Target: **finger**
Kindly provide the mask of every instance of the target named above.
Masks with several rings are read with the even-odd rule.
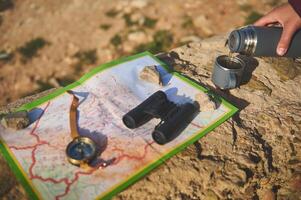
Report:
[[[262,17],[253,24],[255,26],[265,26],[272,23],[276,23],[277,21],[276,19],[272,17],[268,14]]]
[[[273,22],[275,23],[271,23],[266,26],[270,27],[282,27],[282,24],[278,22]]]
[[[292,25],[284,25],[283,27],[283,31],[280,39],[278,43],[277,50],[277,54],[281,56],[283,56],[287,51],[290,44],[292,38],[294,34],[297,29],[296,26]]]

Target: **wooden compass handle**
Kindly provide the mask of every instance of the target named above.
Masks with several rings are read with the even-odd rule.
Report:
[[[73,139],[79,136],[79,135],[77,127],[77,108],[79,104],[79,99],[76,97],[72,91],[66,91],[73,96],[73,98],[70,108],[69,119],[70,117],[70,122],[71,136]]]

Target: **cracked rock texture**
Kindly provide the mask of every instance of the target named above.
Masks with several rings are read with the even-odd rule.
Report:
[[[239,108],[240,112],[204,137],[154,170],[149,174],[124,191],[117,195],[114,199],[204,199],[212,200],[225,199],[261,199],[266,200],[283,199],[296,200],[301,199],[301,93],[300,87],[301,83],[301,62],[283,58],[252,58],[242,57],[247,63],[247,67],[241,87],[228,91],[222,91],[215,88],[210,79],[215,57],[222,54],[229,54],[224,46],[225,37],[218,36],[184,46],[158,56],[176,70],[190,77],[219,94]],[[1,173],[0,178],[0,195],[5,199],[27,199],[24,191],[14,177],[5,163],[2,156],[0,156]]]

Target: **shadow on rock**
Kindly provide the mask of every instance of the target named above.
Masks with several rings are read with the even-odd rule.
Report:
[[[189,67],[197,68],[197,66],[190,62],[186,60],[181,59],[178,53],[174,51],[172,51],[168,53],[162,53],[157,55],[158,58],[166,63],[170,70],[173,71],[177,71],[184,70],[188,67],[191,66]],[[203,75],[197,74],[199,75],[206,78],[210,78],[206,75]],[[196,75],[196,72],[194,71],[190,71],[195,74],[192,75]],[[178,63],[180,60],[181,64]]]
[[[242,55],[238,55],[237,57],[244,61],[246,65],[244,70],[240,85],[244,85],[248,83],[251,80],[253,71],[254,71],[259,64],[259,63],[255,58]]]

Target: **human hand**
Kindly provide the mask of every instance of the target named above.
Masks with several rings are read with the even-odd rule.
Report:
[[[283,28],[283,31],[279,42],[277,48],[277,54],[281,56],[283,56],[287,51],[293,36],[296,31],[301,28],[301,18],[295,11],[290,4],[285,4],[281,6],[274,9],[254,23],[255,26],[264,26],[271,25],[279,23]]]

